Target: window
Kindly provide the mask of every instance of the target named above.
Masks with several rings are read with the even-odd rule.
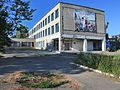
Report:
[[[59,32],[59,24],[58,22],[55,26],[56,32]]]
[[[45,25],[47,25],[47,17],[45,20]]]
[[[39,25],[39,30],[40,28],[40,23]]]
[[[44,19],[43,21],[43,28],[44,26]]]
[[[36,34],[36,40],[38,38],[38,34]]]
[[[43,42],[43,48],[44,46],[44,40]]]
[[[37,24],[37,26],[37,31],[39,28]]]
[[[36,35],[34,35],[34,39],[36,39]]]
[[[58,8],[55,12],[55,18],[58,18],[59,16],[59,12]]]
[[[54,19],[54,11],[51,15],[51,21],[55,20]]]
[[[50,26],[48,29],[48,35],[50,35]]]
[[[48,17],[48,23],[50,23],[50,14]]]
[[[42,21],[41,23],[41,29],[42,27]]]
[[[31,42],[27,42],[27,47],[31,47]]]
[[[47,29],[45,29],[45,36],[47,36]]]
[[[54,24],[52,27],[52,34],[54,34]]]
[[[32,35],[34,32],[32,28],[32,30]]]
[[[34,27],[34,31],[35,33],[35,29]]]
[[[42,30],[41,32],[41,38],[42,36]]]
[[[44,29],[43,31],[43,38],[44,36]]]
[[[39,34],[38,38],[40,38],[40,31]]]

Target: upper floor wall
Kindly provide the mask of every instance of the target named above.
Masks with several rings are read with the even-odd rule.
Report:
[[[105,36],[105,22],[104,11],[98,10],[99,9],[90,8],[82,6],[70,4],[65,3],[61,3],[61,11],[62,15],[61,13],[62,23],[61,21],[62,25],[61,27],[62,29],[62,33],[65,34],[70,34],[74,35],[75,34],[85,35],[100,36]]]
[[[55,34],[55,33],[59,33],[58,29],[59,30],[60,30],[59,25],[58,27],[60,20],[60,3],[59,3],[53,8],[42,18],[29,30],[29,38],[36,38],[34,39],[43,38],[45,36],[49,36]],[[54,26],[54,30],[53,28]]]

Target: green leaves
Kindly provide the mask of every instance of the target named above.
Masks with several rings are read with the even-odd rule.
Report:
[[[33,12],[37,9],[30,9],[29,2],[30,4],[30,1],[26,2],[21,0],[1,0],[0,3],[0,49],[1,49],[6,45],[8,45],[8,43],[10,40],[11,39],[7,36],[11,36],[14,32],[14,31],[18,32],[19,31],[21,32],[20,30],[21,26],[22,25],[22,29],[24,29],[24,31],[22,31],[22,36],[23,35],[22,37],[25,37],[24,35],[23,32],[27,33],[26,30],[27,32],[27,28],[23,27],[25,26],[21,24],[23,23],[22,22],[26,20],[32,20],[33,14],[32,16]]]

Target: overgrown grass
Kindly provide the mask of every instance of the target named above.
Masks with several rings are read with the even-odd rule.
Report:
[[[62,85],[66,83],[68,83],[68,81],[63,81],[56,83],[55,81],[54,83],[42,81],[41,83],[35,84],[37,83],[32,83],[30,84],[26,82],[21,82],[21,85],[24,86],[28,87],[29,88],[52,88]]]
[[[24,73],[23,72],[22,77],[18,82],[23,86],[30,88],[53,88],[64,84],[69,82],[70,81],[65,81],[53,82],[52,79],[55,78],[59,78],[63,76],[63,75],[55,73]],[[29,82],[33,80],[32,79],[34,79],[33,82]],[[46,78],[48,79],[43,79]],[[29,78],[33,78],[31,79]],[[40,78],[41,77],[43,78]]]
[[[120,56],[118,55],[119,56],[114,55],[116,56],[112,56],[97,54],[86,53],[83,53],[79,54],[79,55],[77,60],[73,60],[73,62],[79,64],[92,68],[100,70],[103,72],[114,74],[117,76],[115,77],[119,77],[120,75]]]

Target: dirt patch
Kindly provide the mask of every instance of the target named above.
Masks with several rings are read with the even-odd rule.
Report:
[[[31,73],[29,74],[24,71],[17,71],[17,72],[10,74],[3,82],[9,83],[12,84],[10,83],[15,84],[15,83],[19,84],[17,83],[21,84],[18,82],[22,82],[20,83],[25,82],[29,84],[29,85],[34,83],[35,84],[33,85],[38,84],[44,81],[44,83],[51,82],[49,83],[53,83],[59,86],[58,82],[59,83],[61,84],[59,85],[65,85],[63,86],[71,88],[76,89],[78,89],[76,90],[81,89],[79,88],[84,86],[77,80],[67,75],[58,74],[54,73],[50,74],[52,73]],[[10,88],[7,90],[33,90],[35,89],[31,87],[27,87],[23,86],[22,87],[14,88]],[[63,83],[63,84],[61,83],[62,81]],[[25,78],[26,77],[28,78]]]

